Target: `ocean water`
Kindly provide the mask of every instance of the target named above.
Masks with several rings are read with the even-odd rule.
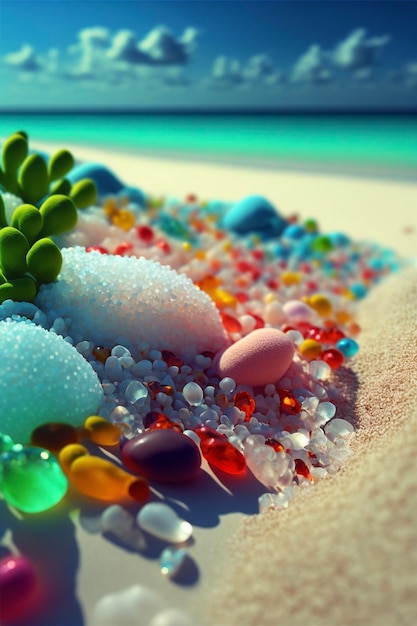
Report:
[[[64,146],[71,143],[92,145],[131,152],[164,154],[178,158],[198,158],[258,164],[264,166],[297,167],[336,171],[352,171],[359,173],[410,178],[417,177],[417,115],[258,115],[162,114],[90,113],[53,114],[23,113],[19,114],[0,114],[0,141],[16,130],[25,130],[32,141],[54,141]]]

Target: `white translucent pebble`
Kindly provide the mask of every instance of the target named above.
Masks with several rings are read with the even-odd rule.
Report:
[[[91,618],[91,626],[147,626],[156,615],[166,608],[166,604],[160,595],[151,589],[141,585],[135,585],[126,589],[103,596],[94,606]]]
[[[187,436],[191,439],[198,445],[200,445],[200,438],[195,431],[188,429],[187,429],[183,431],[183,434]]]
[[[209,350],[216,352],[226,347],[228,340],[218,311],[213,301],[204,291],[197,288],[189,277],[155,261],[131,256],[103,255],[95,251],[89,252],[80,247],[62,248],[63,264],[57,281],[42,286],[36,299],[36,304],[42,309],[53,309],[63,317],[68,317],[72,319],[71,336],[91,341],[96,345],[113,345],[117,343],[136,348],[145,341],[156,350],[170,350],[180,356],[194,355]]]
[[[303,335],[298,331],[296,330],[290,330],[286,332],[287,337],[297,346],[299,346],[303,343],[304,339]]]
[[[328,438],[332,441],[339,437],[345,437],[349,435],[354,432],[354,428],[351,423],[343,419],[336,418],[328,422],[324,428],[324,430]]]
[[[155,616],[149,624],[149,626],[197,626],[196,622],[193,621],[190,615],[184,612],[183,610],[173,607],[160,612]]]
[[[255,328],[256,322],[255,318],[250,315],[246,314],[239,317],[239,321],[242,327],[242,334],[245,335],[252,331]]]
[[[181,519],[171,507],[164,503],[160,502],[151,502],[142,507],[138,514],[136,519],[139,526],[147,532],[163,540],[174,543],[181,543],[187,541],[191,536],[193,532],[193,528],[191,524]]]
[[[331,369],[329,365],[325,362],[320,360],[314,360],[309,363],[309,370],[311,375],[317,380],[328,380],[331,375]]]
[[[148,389],[140,381],[132,380],[128,385],[125,392],[125,397],[128,402],[132,404],[136,404],[140,405],[144,403],[145,400],[148,396]]]
[[[319,420],[315,419],[321,424],[324,424],[330,420],[335,414],[336,408],[334,404],[330,402],[321,402],[318,406],[316,410],[316,418],[319,417]]]
[[[226,377],[219,381],[219,386],[222,391],[227,394],[232,393],[233,393],[236,387],[236,383],[234,379],[229,377]]]
[[[275,493],[266,493],[261,495],[258,499],[259,513],[261,513],[267,510],[279,510],[283,509],[288,508],[289,503],[294,494],[294,490],[291,486],[282,491]]]
[[[132,549],[144,549],[145,545],[145,541],[144,536],[136,524],[134,516],[120,505],[116,504],[105,509],[100,517],[100,524],[102,533],[115,538],[123,545]]]
[[[285,443],[289,442],[289,445],[284,447],[289,447],[293,450],[300,450],[305,448],[305,447],[310,441],[309,437],[305,433],[298,431],[298,432],[287,434],[285,437]]]
[[[0,432],[7,434],[17,443],[25,443],[29,441],[31,432],[39,425],[49,422],[65,422],[77,427],[81,425],[88,416],[96,413],[104,397],[103,391],[96,373],[86,359],[72,346],[61,337],[42,328],[24,319],[18,321],[0,321],[1,366],[0,387]]]
[[[159,562],[161,573],[165,576],[170,577],[174,577],[178,573],[186,559],[188,554],[187,550],[183,548],[167,547],[162,552],[160,556]]]
[[[192,406],[199,406],[203,401],[203,391],[201,387],[197,383],[193,382],[188,382],[184,387],[182,392],[185,400]]]
[[[263,316],[265,322],[274,326],[279,326],[285,321],[285,317],[283,314],[282,305],[276,300],[271,302],[266,305],[265,310]]]

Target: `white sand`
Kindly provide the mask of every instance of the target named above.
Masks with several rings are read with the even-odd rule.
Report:
[[[189,495],[188,505],[207,509],[207,524],[196,525],[195,543],[189,550],[200,572],[195,584],[180,586],[162,579],[155,559],[146,560],[124,551],[77,525],[77,542],[80,552],[80,566],[77,573],[77,591],[88,625],[93,604],[105,593],[140,582],[160,590],[170,603],[183,606],[194,616],[196,626],[275,625],[393,626],[417,623],[417,604],[414,599],[417,585],[417,524],[415,518],[417,507],[417,372],[416,351],[417,269],[411,269],[388,280],[363,303],[361,349],[352,373],[341,380],[349,397],[343,409],[356,420],[356,452],[343,472],[298,497],[286,513],[251,516],[235,512],[246,499],[242,489],[233,499],[224,490]],[[254,192],[268,197],[285,214],[296,212],[303,217],[316,217],[323,231],[341,230],[356,239],[370,239],[413,256],[417,248],[417,186],[409,183],[356,179],[343,176],[327,176],[179,162],[120,154],[68,145],[78,159],[94,160],[108,165],[125,183],[137,185],[150,194],[183,197],[192,191],[200,197],[234,200]],[[40,143],[38,147],[52,152],[55,146]]]

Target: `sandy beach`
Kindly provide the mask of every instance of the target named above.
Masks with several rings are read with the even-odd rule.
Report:
[[[345,398],[340,412],[355,425],[354,452],[342,472],[297,495],[287,511],[257,514],[257,498],[263,491],[255,480],[241,484],[232,481],[229,486],[213,482],[205,493],[189,489],[182,500],[194,517],[194,541],[189,550],[194,564],[177,584],[161,576],[155,555],[144,558],[104,539],[96,530],[94,509],[86,510],[74,526],[65,521],[54,527],[54,520],[34,522],[27,529],[27,542],[36,531],[44,548],[48,529],[54,528],[58,547],[49,567],[59,576],[60,553],[73,549],[72,571],[65,573],[66,587],[71,589],[63,624],[97,626],[90,620],[94,605],[102,595],[139,583],[158,590],[169,604],[188,611],[195,626],[276,625],[392,626],[414,624],[417,620],[415,596],[417,563],[416,489],[417,353],[416,346],[417,270],[414,264],[400,274],[392,276],[376,288],[362,304],[359,314],[361,350],[349,370],[340,372],[338,384]],[[183,198],[191,192],[202,198],[234,201],[257,192],[270,200],[283,215],[298,214],[302,218],[316,218],[323,233],[341,231],[359,241],[375,242],[400,252],[405,258],[414,259],[417,248],[417,185],[407,182],[358,178],[345,175],[265,170],[234,165],[176,161],[67,144],[77,160],[106,164],[124,183],[137,186],[151,195]],[[50,153],[61,146],[38,142],[34,147]]]

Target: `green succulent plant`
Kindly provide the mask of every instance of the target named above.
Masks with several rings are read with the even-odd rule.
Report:
[[[62,149],[53,154],[47,163],[41,155],[35,153],[29,154],[28,135],[23,131],[18,131],[6,139],[2,149],[0,173],[0,187],[22,199],[24,203],[29,203],[35,205],[44,200],[46,196],[56,194],[68,195],[74,202],[78,209],[86,208],[95,202],[97,195],[96,187],[92,179],[85,179],[72,186],[71,182],[65,177],[74,165],[74,158],[68,150]]]
[[[11,192],[22,199],[23,203],[15,209],[8,224],[3,198],[0,192],[0,304],[7,299],[18,301],[33,301],[41,284],[54,281],[60,272],[62,264],[62,255],[60,249],[51,238],[73,228],[77,224],[78,209],[86,208],[94,203],[97,197],[96,186],[92,180],[84,179],[72,186],[70,181],[65,177],[74,165],[74,158],[68,150],[58,150],[47,162],[38,154],[28,155],[28,135],[23,131],[18,131],[9,137],[3,144],[0,173],[0,189]]]

